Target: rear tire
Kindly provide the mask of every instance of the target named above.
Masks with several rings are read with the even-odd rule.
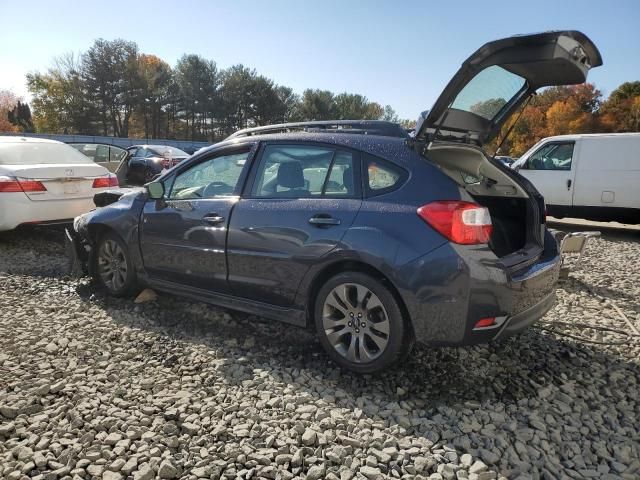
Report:
[[[406,358],[413,344],[411,329],[405,324],[400,306],[391,290],[377,279],[360,272],[346,272],[335,276],[325,283],[316,296],[314,310],[314,321],[319,340],[331,358],[342,367],[358,373],[375,373],[387,368],[402,359]]]
[[[107,232],[99,238],[96,247],[95,267],[96,277],[99,283],[113,296],[126,296],[132,294],[136,286],[136,275],[134,267],[126,245],[122,239],[116,234],[112,232]]]

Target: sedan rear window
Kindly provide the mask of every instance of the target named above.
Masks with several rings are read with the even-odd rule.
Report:
[[[0,143],[0,165],[25,165],[48,164],[83,164],[92,163],[91,160],[70,146],[62,143],[34,142],[32,143]]]

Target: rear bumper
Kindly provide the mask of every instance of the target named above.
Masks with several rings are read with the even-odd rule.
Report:
[[[23,193],[6,193],[0,194],[0,231],[11,230],[22,224],[33,223],[52,223],[66,221],[70,221],[75,217],[91,210],[95,208],[92,197],[63,200],[49,200],[35,201],[31,200]]]
[[[526,310],[508,318],[493,339],[498,339],[505,338],[511,335],[519,333],[541,318],[554,306],[556,298],[555,291],[545,297],[538,303],[530,307]]]
[[[555,290],[560,268],[561,259],[556,240],[546,231],[544,253],[535,263],[514,271],[504,267],[486,246],[469,247],[447,244],[407,267],[403,277],[411,279],[399,289],[411,318],[417,341],[431,345],[458,346],[484,343],[520,332],[541,318],[555,303]],[[496,317],[496,325],[484,328],[474,328],[479,319]]]

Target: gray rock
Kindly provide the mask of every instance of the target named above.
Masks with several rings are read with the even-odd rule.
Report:
[[[478,474],[482,472],[487,471],[488,467],[482,462],[478,460],[473,463],[469,469],[469,473],[474,474]]]
[[[313,446],[316,442],[317,438],[317,434],[314,430],[307,428],[304,432],[302,436],[302,443],[307,446]]]
[[[122,474],[118,472],[110,471],[105,471],[102,476],[102,480],[122,480],[123,478]]]
[[[155,473],[153,469],[148,464],[144,464],[133,474],[134,480],[151,480],[155,478]]]
[[[359,473],[366,477],[367,479],[372,480],[379,480],[384,478],[380,469],[369,466],[364,466],[360,468]]]
[[[325,477],[325,469],[324,465],[318,466],[319,465],[314,465],[308,470],[306,478],[308,480],[317,480],[321,479]]]

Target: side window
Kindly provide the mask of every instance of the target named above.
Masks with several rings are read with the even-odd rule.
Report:
[[[367,156],[366,167],[366,184],[368,196],[372,196],[387,193],[396,189],[404,182],[408,175],[406,171],[399,167],[388,162],[371,156]]]
[[[529,157],[526,163],[526,169],[531,170],[557,170],[566,171],[571,170],[572,157],[574,146],[574,142],[566,142],[562,143],[557,143],[547,144],[541,147]]]
[[[329,148],[310,146],[271,145],[266,147],[261,157],[251,195],[260,198],[297,198],[330,197],[348,197],[353,196],[357,193],[354,179],[354,162],[353,155],[346,151],[339,151]]]
[[[215,157],[203,161],[180,173],[176,176],[168,198],[181,200],[211,198],[218,196],[227,196],[237,194],[239,190],[239,180],[250,151],[244,151]]]
[[[123,159],[126,154],[126,150],[114,146],[110,146],[109,149],[109,161],[114,162],[119,162]]]
[[[130,157],[134,157],[138,156],[138,152],[140,149],[135,147],[127,150],[129,153]]]
[[[108,162],[109,160],[109,146],[105,145],[96,145],[94,161],[99,162]]]

